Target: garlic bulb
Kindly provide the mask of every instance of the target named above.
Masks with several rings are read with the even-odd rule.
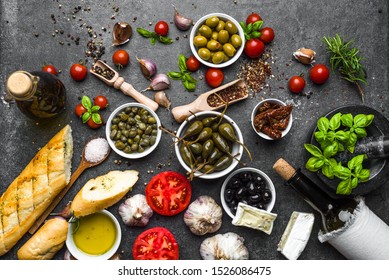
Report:
[[[206,239],[201,243],[200,248],[200,253],[201,257],[205,260],[246,260],[249,258],[249,254],[248,250],[243,243],[244,239],[237,234],[232,232],[229,232],[224,234],[218,234],[212,237]]]
[[[147,203],[146,198],[143,194],[137,194],[127,199],[127,200],[119,206],[119,213],[124,223],[129,226],[136,226],[141,227],[146,226],[149,221],[149,219],[153,214],[152,210]]]
[[[213,198],[204,195],[199,197],[194,201],[190,204],[184,215],[184,221],[194,235],[204,235],[207,233],[212,233],[217,231],[221,227],[222,221],[222,211],[221,207],[217,204]]]

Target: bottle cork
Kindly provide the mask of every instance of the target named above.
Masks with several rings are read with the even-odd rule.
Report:
[[[277,160],[273,166],[273,168],[285,181],[289,181],[293,176],[296,172],[296,171],[288,162],[281,158],[278,160]]]

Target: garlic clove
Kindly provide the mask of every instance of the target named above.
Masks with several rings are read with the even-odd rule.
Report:
[[[157,70],[157,66],[156,65],[152,60],[146,59],[141,59],[137,57],[136,58],[137,60],[140,64],[140,68],[143,75],[148,79],[149,79],[156,74]]]
[[[192,25],[193,23],[193,19],[185,17],[179,13],[175,6],[173,5],[175,11],[174,18],[174,22],[176,26],[179,30],[184,31],[188,30]]]
[[[310,49],[306,48],[301,48],[299,49],[293,53],[294,58],[300,62],[307,65],[312,63],[315,61],[316,53],[316,52]]]
[[[154,100],[160,105],[164,107],[169,110],[170,108],[171,102],[167,95],[164,91],[157,91],[154,96]]]
[[[113,44],[116,46],[121,45],[127,43],[132,35],[132,28],[130,24],[126,22],[118,22],[114,25],[112,34],[113,36]]]
[[[166,89],[170,87],[170,81],[167,75],[165,74],[157,74],[151,81],[149,87],[144,90],[141,91],[143,92],[149,90],[153,90],[157,91]]]

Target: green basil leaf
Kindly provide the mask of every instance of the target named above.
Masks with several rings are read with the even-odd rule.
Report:
[[[331,142],[335,140],[336,136],[336,133],[333,131],[328,131],[326,137],[330,142],[331,140]]]
[[[245,33],[245,37],[246,41],[250,40],[250,35],[246,34]]]
[[[178,64],[179,68],[181,71],[182,72],[186,71],[187,69],[186,63],[186,59],[184,55],[182,54],[180,54],[178,58]]]
[[[89,112],[85,112],[82,116],[82,122],[85,123],[91,118],[91,114]]]
[[[185,89],[189,91],[190,92],[194,91],[195,89],[196,83],[193,83],[187,80],[183,82]]]
[[[329,158],[330,158],[337,154],[338,150],[338,142],[333,142],[333,143],[324,149],[323,153],[324,157]]]
[[[253,31],[251,34],[251,38],[257,38],[261,37],[262,33],[257,31]]]
[[[93,113],[92,115],[92,119],[94,123],[98,124],[102,124],[102,120],[100,114],[96,113]]]
[[[335,136],[336,139],[343,142],[347,142],[349,135],[350,134],[342,130],[338,130],[340,131],[336,131]]]
[[[186,80],[192,83],[196,84],[197,82],[197,80],[192,77],[190,73],[187,73],[183,76],[185,76]]]
[[[173,72],[168,72],[167,75],[168,77],[173,79],[178,80],[182,79],[182,75],[183,76],[181,72],[177,72],[171,71]]]
[[[247,28],[245,23],[241,21],[240,23],[239,21],[239,23],[242,28],[245,34],[247,32]]]
[[[312,157],[310,158],[309,158],[305,166],[307,170],[312,171],[310,172],[315,172],[321,169],[324,164],[324,160],[316,157]]]
[[[356,127],[354,131],[357,136],[358,140],[359,139],[363,138],[367,136],[367,133],[365,128],[358,127],[357,129]]]
[[[157,38],[153,37],[151,37],[150,41],[152,45],[155,45],[157,41]]]
[[[358,178],[354,177],[351,181],[351,188],[353,189],[357,187],[358,185]]]
[[[324,157],[323,156],[323,155],[320,149],[314,145],[310,144],[304,144],[305,149],[312,155],[315,157],[320,158]]]
[[[154,32],[151,32],[145,29],[139,28],[136,29],[138,33],[142,36],[146,38],[151,38],[153,33]]]
[[[362,171],[363,167],[362,165],[357,165],[359,166],[355,166],[354,170],[354,174],[358,174]]]
[[[350,127],[354,126],[353,125],[353,118],[352,114],[348,113],[350,114],[343,114],[341,117],[341,121],[343,126]]]
[[[321,150],[324,151],[325,149],[326,148],[332,144],[334,142],[327,140],[326,140],[322,142],[321,141],[320,146]]]
[[[263,24],[263,22],[264,21],[260,20],[253,23],[253,30],[256,31],[260,30]]]
[[[319,130],[320,131],[327,132],[329,128],[329,120],[325,117],[321,117],[317,122],[317,126]]]
[[[320,143],[326,140],[326,133],[322,131],[316,131],[314,134],[316,141]]]
[[[351,194],[352,190],[351,181],[351,179],[347,179],[347,180],[342,181],[338,184],[336,192],[336,194],[345,195],[347,195]]]
[[[329,129],[333,130],[334,131],[338,129],[340,127],[341,123],[341,118],[342,114],[340,112],[338,113],[337,113],[333,116],[331,118],[329,122]]]
[[[351,176],[351,172],[348,168],[344,167],[341,165],[335,165],[337,166],[333,166],[333,172],[336,177],[343,180],[349,179]]]
[[[369,180],[370,176],[370,170],[368,169],[363,169],[357,174],[356,174],[358,179],[362,182],[365,182]]]
[[[362,166],[362,164],[364,160],[366,157],[366,155],[364,154],[360,154],[362,155],[358,155],[352,158],[348,163],[348,165],[347,163],[349,169],[352,170],[357,166]]]
[[[357,114],[354,118],[354,127],[365,127],[368,122],[367,116],[364,114]]]
[[[366,126],[369,126],[372,122],[374,119],[374,115],[370,114],[365,117],[367,117],[367,121]]]
[[[350,132],[349,138],[347,144],[346,142],[346,146],[347,150],[351,153],[355,153],[354,152],[355,145],[357,141],[357,137],[355,133],[354,132]]]
[[[97,105],[93,106],[90,110],[91,113],[95,113],[99,111],[100,110],[100,106],[95,106]]]
[[[158,39],[161,43],[165,44],[169,44],[173,43],[173,40],[171,38],[163,36],[159,36]]]
[[[249,23],[247,26],[247,33],[251,33],[253,30],[253,23]]]
[[[333,169],[332,166],[328,165],[324,165],[322,168],[322,171],[323,175],[330,179],[333,179],[334,177]]]
[[[93,104],[91,100],[88,96],[83,96],[82,99],[82,105],[85,109],[90,110],[92,108]]]

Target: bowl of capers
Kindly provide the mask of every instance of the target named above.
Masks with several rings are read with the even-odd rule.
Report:
[[[160,120],[155,112],[145,105],[138,103],[127,103],[120,106],[111,113],[106,125],[106,137],[109,144],[116,153],[123,157],[133,159],[144,157],[152,152],[157,146],[161,138],[162,133],[159,128],[161,124]]]
[[[244,31],[237,21],[232,17],[226,14],[220,13],[213,13],[204,16],[197,21],[191,31],[190,36],[190,47],[193,54],[200,62],[209,67],[222,68],[230,65],[236,61],[239,58],[243,51],[245,42]]]

